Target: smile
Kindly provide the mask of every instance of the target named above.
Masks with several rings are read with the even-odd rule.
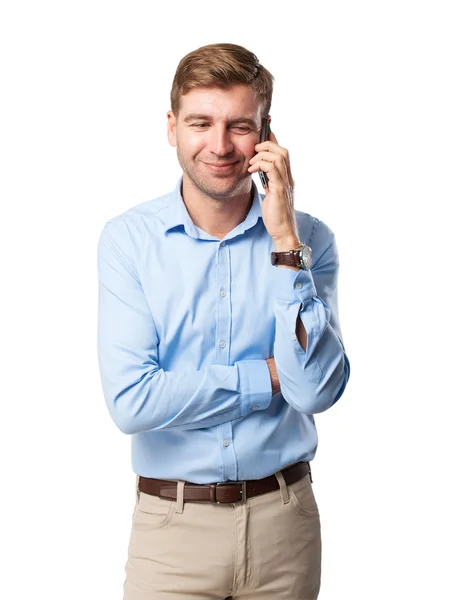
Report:
[[[218,172],[225,172],[232,169],[234,167],[239,163],[236,162],[232,162],[234,163],[219,164],[221,163],[204,163],[207,167],[213,171]]]

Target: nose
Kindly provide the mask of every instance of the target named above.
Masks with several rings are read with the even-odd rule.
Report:
[[[212,153],[218,156],[225,156],[233,152],[233,145],[230,132],[227,130],[226,126],[216,126],[211,129],[209,143],[209,148]]]

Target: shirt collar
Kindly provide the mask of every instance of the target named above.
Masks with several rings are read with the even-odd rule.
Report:
[[[179,227],[184,227],[185,232],[190,236],[197,239],[204,237],[204,232],[195,226],[185,206],[181,193],[182,177],[178,181],[175,188],[169,197],[168,210],[166,215],[164,232],[166,235],[169,231]],[[261,209],[261,204],[264,196],[260,195],[254,181],[252,184],[252,197],[253,199],[251,207],[244,221],[228,234],[224,239],[229,239],[243,233],[255,225],[262,216]]]

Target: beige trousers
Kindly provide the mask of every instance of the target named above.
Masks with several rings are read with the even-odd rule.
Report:
[[[138,491],[136,482],[136,502],[132,523],[124,588],[124,600],[223,600],[227,598],[251,600],[316,600],[320,587],[321,563],[321,537],[319,513],[309,475],[287,487],[282,475],[279,471],[276,476],[280,485],[279,490],[252,498],[243,503],[217,505],[197,502],[184,502],[182,490],[184,482],[178,482],[178,501],[165,500]]]

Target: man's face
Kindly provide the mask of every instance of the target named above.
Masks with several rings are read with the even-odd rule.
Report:
[[[177,119],[171,110],[168,114],[168,134],[171,145],[176,146],[179,163],[192,184],[204,194],[217,200],[225,201],[249,191],[251,187],[251,175],[248,171],[249,161],[255,154],[254,146],[258,143],[261,118],[261,105],[251,88],[245,85],[236,85],[228,89],[222,89],[214,87],[204,87],[193,89],[181,98],[180,107]]]

